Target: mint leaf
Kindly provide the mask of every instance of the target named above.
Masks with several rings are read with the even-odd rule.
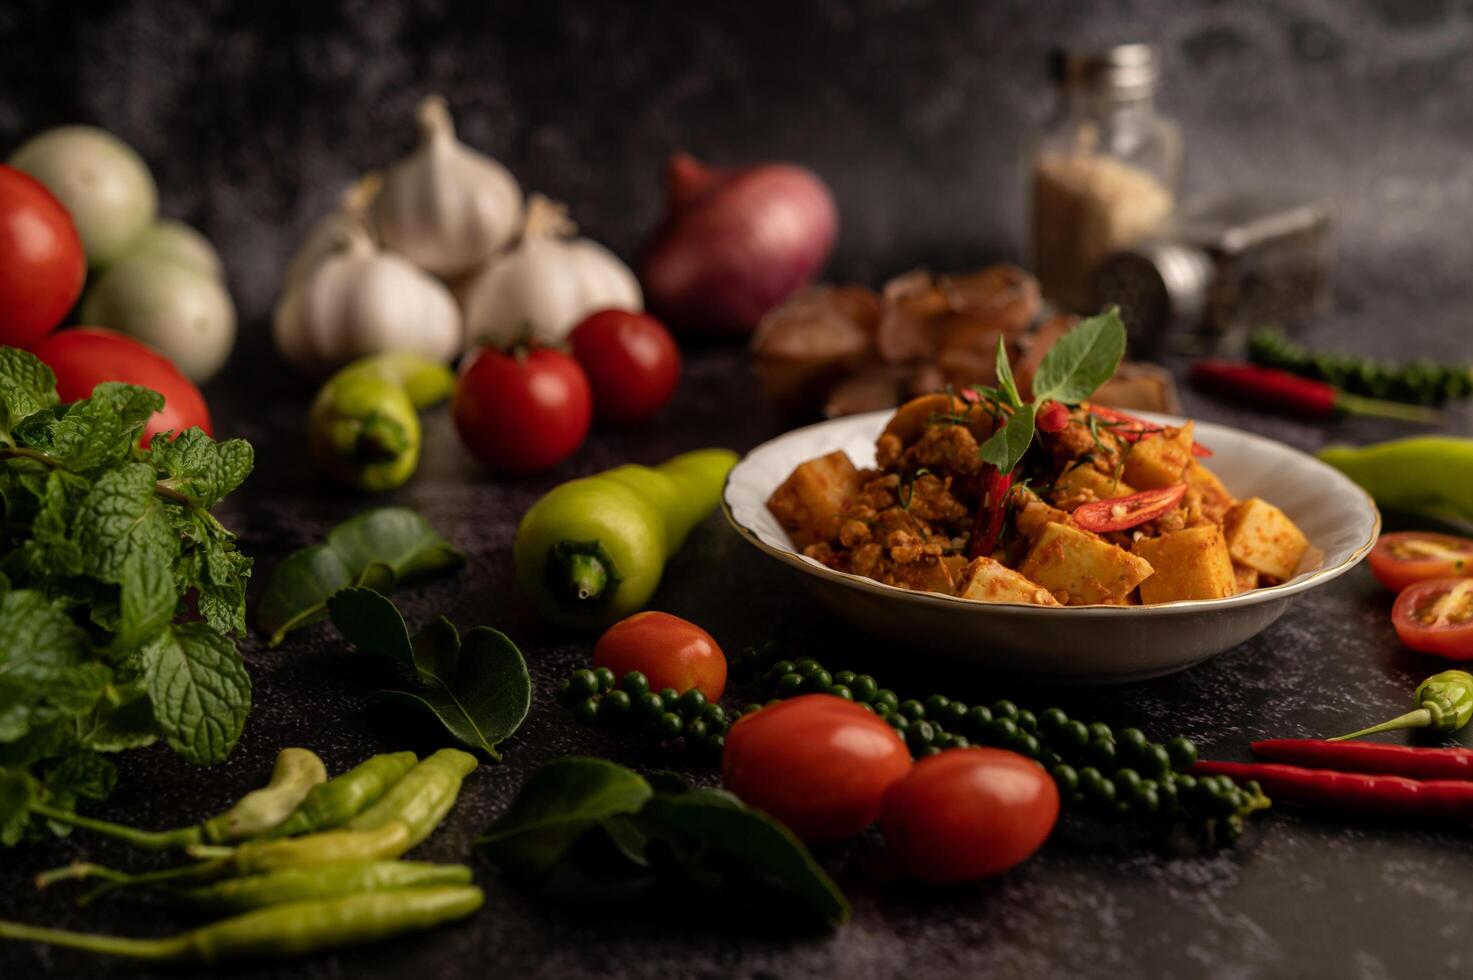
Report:
[[[234,643],[203,623],[170,626],[141,650],[144,681],[159,726],[168,744],[187,760],[201,765],[222,761],[236,744],[250,706],[251,682]]]
[[[63,794],[74,799],[78,798],[93,801],[100,801],[110,796],[116,785],[117,774],[115,766],[111,762],[94,752],[79,752],[68,756],[46,769],[43,781],[47,794]]]
[[[44,684],[61,676],[67,669],[82,663],[86,653],[86,635],[60,607],[36,590],[11,590],[0,596],[0,680],[9,678]]]
[[[110,647],[115,651],[125,653],[137,648],[167,625],[173,618],[178,599],[174,580],[168,565],[136,557],[125,564],[125,573],[121,587],[119,625]]]
[[[249,443],[239,439],[217,443],[198,428],[190,428],[171,441],[162,433],[155,436],[150,446],[150,458],[162,477],[160,484],[190,497],[199,507],[210,508],[239,487],[253,469],[254,453]]]
[[[1035,407],[1031,404],[1024,404],[1016,409],[1003,425],[980,446],[980,455],[983,461],[996,467],[1001,474],[1008,474],[1012,471],[1029,447],[1033,439]]]
[[[36,799],[37,789],[34,779],[21,768],[0,768],[0,844],[11,847],[23,838],[29,820],[30,808]]]
[[[1083,320],[1058,340],[1043,358],[1033,382],[1034,402],[1038,404],[1051,399],[1073,405],[1086,399],[1113,376],[1125,352],[1126,336],[1124,325],[1116,308],[1112,307],[1102,313]]]
[[[142,387],[112,382],[98,384],[90,399],[73,403],[50,430],[50,444],[43,447],[72,470],[83,471],[128,458],[135,453],[139,434],[149,417],[163,406],[163,398],[157,393]]]
[[[27,418],[57,404],[56,379],[51,369],[30,353],[11,347],[0,347],[0,442],[10,442],[8,436]]]
[[[84,551],[84,572],[104,582],[122,583],[135,562],[151,563],[171,568],[180,546],[179,536],[171,530],[163,514],[163,506],[154,493],[154,474],[152,468],[143,463],[129,463],[103,473],[80,503],[70,535]]]
[[[1015,408],[1022,406],[1022,400],[1015,381],[1003,336],[999,335],[995,358],[995,372],[997,376],[999,391],[1008,406]]]
[[[101,752],[113,752],[145,747],[156,742],[159,736],[150,701],[146,693],[139,687],[122,687],[116,692],[120,703],[101,702],[84,721],[79,721],[75,730],[77,745]]]

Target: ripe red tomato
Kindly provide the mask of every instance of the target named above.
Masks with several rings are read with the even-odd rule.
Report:
[[[596,413],[600,420],[617,423],[631,423],[645,420],[657,412],[673,395],[680,375],[681,363],[678,347],[668,330],[656,319],[645,314],[611,309],[592,314],[578,325],[569,336],[573,354],[586,372],[593,390]]]
[[[1076,508],[1072,515],[1073,522],[1083,529],[1098,533],[1112,532],[1132,528],[1161,516],[1171,510],[1182,498],[1186,489],[1186,484],[1175,484],[1168,487],[1147,490],[1121,497],[1088,503]]]
[[[146,426],[142,441],[146,444],[156,433],[171,430],[176,434],[196,425],[213,436],[209,409],[198,388],[178,371],[171,361],[133,338],[104,328],[84,327],[61,331],[45,338],[32,352],[55,372],[59,397],[63,403],[88,398],[97,384],[110,381],[130,383],[152,389],[164,397],[164,407],[153,415]]]
[[[1398,592],[1417,582],[1433,578],[1473,576],[1473,540],[1464,537],[1426,532],[1397,532],[1382,534],[1368,557],[1372,572],[1385,587]]]
[[[727,674],[727,662],[719,645],[704,629],[688,621],[663,612],[647,611],[630,616],[608,628],[596,643],[593,659],[594,667],[608,667],[618,679],[633,670],[644,674],[652,691],[672,688],[681,693],[698,688],[708,701],[717,701],[723,692]]]
[[[529,474],[551,468],[577,450],[587,435],[592,415],[592,397],[586,375],[574,359],[560,351],[534,347],[508,354],[489,347],[478,350],[462,370],[454,396],[453,415],[458,432],[468,448],[492,468],[514,474]]]
[[[887,840],[911,874],[928,882],[940,884],[980,880],[1013,867],[1031,856],[1050,835],[1059,813],[1059,797],[1054,781],[1040,766],[1020,754],[993,748],[950,749],[919,761],[905,777],[890,787],[883,802],[881,821]]]
[[[67,210],[41,182],[12,167],[0,165],[0,344],[28,348],[37,343],[59,324],[80,294],[86,274],[86,262],[80,238]]]
[[[1401,641],[1410,649],[1455,659],[1473,659],[1473,578],[1438,578],[1414,583],[1400,592],[1393,606],[1392,617],[1394,627]]]
[[[909,771],[912,761],[904,742],[887,723],[857,704],[823,693],[792,698],[740,718],[727,733],[722,763],[724,785],[740,798],[785,824],[801,839],[811,842],[839,840],[858,834],[877,819],[886,790]]]

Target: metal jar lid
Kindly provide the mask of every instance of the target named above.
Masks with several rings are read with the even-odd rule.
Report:
[[[1100,307],[1111,305],[1119,306],[1133,344],[1142,352],[1155,351],[1166,334],[1194,328],[1199,324],[1205,311],[1212,264],[1208,254],[1200,248],[1172,241],[1148,241],[1114,253],[1102,262],[1096,273],[1095,288]]]
[[[1051,74],[1055,81],[1068,88],[1111,92],[1117,94],[1134,94],[1147,95],[1155,91],[1159,78],[1159,61],[1155,47],[1147,44],[1126,44],[1095,51],[1073,51],[1057,49],[1051,53]]]

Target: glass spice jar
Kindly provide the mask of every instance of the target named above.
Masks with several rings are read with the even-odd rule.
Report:
[[[1092,314],[1095,269],[1107,255],[1156,233],[1173,211],[1181,167],[1181,138],[1178,126],[1157,112],[1154,100],[1159,80],[1157,55],[1150,45],[1130,44],[1090,53],[1055,52],[1052,66],[1059,93],[1054,114],[1025,144],[1025,165],[1031,198],[1029,240],[1030,262],[1046,297],[1065,309]]]

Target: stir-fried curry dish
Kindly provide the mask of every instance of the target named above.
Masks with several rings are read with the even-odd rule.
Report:
[[[896,586],[983,601],[1045,605],[1146,604],[1225,597],[1292,578],[1309,548],[1307,538],[1281,510],[1261,498],[1235,499],[1202,460],[1211,453],[1194,442],[1192,422],[1169,428],[1086,403],[1068,410],[1058,405],[1052,425],[1041,426],[1014,473],[1004,476],[982,459],[979,448],[1006,418],[1006,409],[984,398],[937,394],[915,399],[899,408],[876,442],[876,468],[859,470],[842,450],[800,464],[766,503],[802,553],[832,568]]]

